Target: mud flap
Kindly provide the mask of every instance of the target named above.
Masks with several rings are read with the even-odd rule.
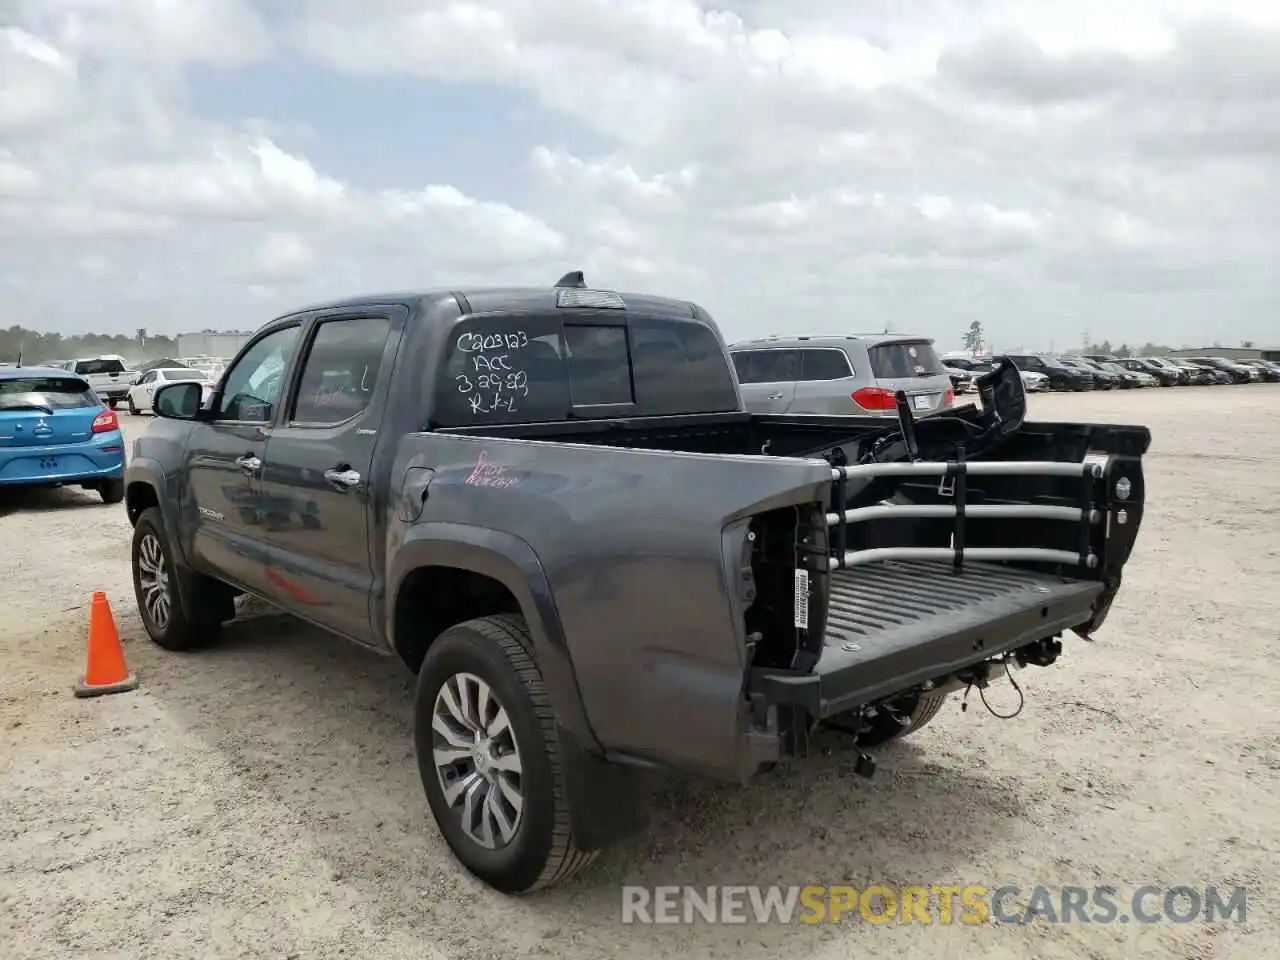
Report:
[[[560,735],[569,805],[571,827],[576,847],[585,852],[602,849],[624,839],[645,832],[649,823],[648,793],[656,774],[648,768],[609,761],[583,750],[568,732],[561,728]]]

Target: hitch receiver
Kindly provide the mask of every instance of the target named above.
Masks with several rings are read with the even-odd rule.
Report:
[[[1046,667],[1056,662],[1062,652],[1063,646],[1061,640],[1055,637],[1048,637],[1022,647],[1015,652],[1015,658],[1021,666],[1032,665]]]

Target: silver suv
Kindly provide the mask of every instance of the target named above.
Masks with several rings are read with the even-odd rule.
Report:
[[[738,342],[729,347],[747,410],[762,414],[896,415],[895,391],[904,391],[916,416],[928,416],[954,406],[953,384],[930,339],[892,334],[774,337]]]

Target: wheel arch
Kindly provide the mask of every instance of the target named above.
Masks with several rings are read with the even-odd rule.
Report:
[[[143,457],[130,460],[124,473],[126,514],[131,526],[135,526],[143,511],[151,507],[159,508],[165,532],[170,548],[176,555],[174,559],[186,567],[187,563],[183,540],[179,535],[176,498],[165,475],[157,461]]]
[[[529,652],[537,663],[561,726],[584,748],[593,752],[602,750],[591,728],[579,692],[565,635],[546,574],[531,546],[514,535],[470,525],[442,523],[412,527],[388,563],[388,598],[385,629],[390,645],[415,674],[430,646],[441,632],[458,622],[492,614],[517,613],[525,618],[534,647]]]

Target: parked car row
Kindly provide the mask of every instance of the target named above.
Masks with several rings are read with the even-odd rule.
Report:
[[[83,378],[108,409],[114,410],[120,402],[127,403],[130,413],[136,415],[151,410],[151,397],[157,388],[165,383],[187,380],[199,380],[202,384],[207,398],[226,365],[221,358],[199,357],[184,360],[164,359],[149,361],[132,369],[124,357],[117,355],[103,355],[64,361],[52,361],[42,364],[43,368],[62,369]]]
[[[1031,373],[1043,376],[1049,390],[1070,391],[1125,389],[1155,386],[1208,385],[1257,382],[1280,382],[1280,363],[1260,359],[1236,360],[1214,357],[1175,358],[1165,357],[1117,357],[1099,354],[1078,356],[1054,356],[1042,354],[1007,355],[1024,374]],[[963,357],[948,357],[945,361],[955,377],[967,373],[972,378],[988,370],[992,361]],[[1028,391],[1035,389],[1028,383]]]
[[[931,340],[916,336],[884,334],[851,334],[830,336],[766,337],[734,343],[729,347],[745,403],[750,411],[767,414],[862,415],[896,416],[896,391],[904,391],[915,416],[927,416],[952,407],[956,396],[974,392],[976,380],[993,369],[994,361],[1007,358],[1018,368],[1026,392],[1081,391],[1268,381],[1280,381],[1280,364],[1262,360],[1236,361],[1214,358],[1115,357],[1110,355],[1058,356],[1043,354],[1009,354],[986,358],[938,354]]]

